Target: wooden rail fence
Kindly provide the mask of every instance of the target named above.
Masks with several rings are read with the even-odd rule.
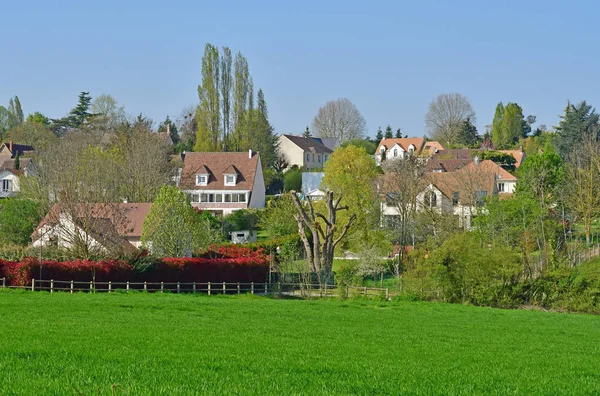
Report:
[[[390,300],[390,293],[389,288],[382,288],[312,284],[290,283],[277,283],[273,284],[252,282],[248,283],[206,282],[207,283],[189,282],[109,282],[47,280],[31,279],[31,285],[23,286],[8,286],[5,278],[1,278],[2,289],[24,289],[33,291],[64,292],[70,293],[79,292],[95,293],[100,292],[121,292],[138,291],[160,293],[168,292],[173,293],[201,293],[209,295],[219,294],[223,295],[230,294],[240,294],[244,293],[265,295],[272,294],[306,297],[321,297],[380,296]]]

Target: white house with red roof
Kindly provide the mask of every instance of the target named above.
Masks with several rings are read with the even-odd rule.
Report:
[[[19,158],[17,165],[14,158],[6,157],[0,157],[0,198],[7,198],[15,196],[20,190],[20,177],[29,176],[32,172],[32,168],[31,159],[27,158]]]
[[[420,156],[430,157],[439,151],[444,149],[440,143],[436,141],[427,141],[425,137],[420,138],[392,138],[382,139],[377,148],[375,155],[376,163],[381,164],[382,160],[387,159],[404,158],[414,153]]]
[[[239,209],[256,208],[264,208],[266,192],[263,173],[259,154],[250,150],[246,152],[193,152],[185,154],[179,187],[183,191],[189,196],[192,206],[220,215],[227,215]]]

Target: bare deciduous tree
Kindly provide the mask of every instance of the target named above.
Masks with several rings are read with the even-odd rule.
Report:
[[[435,100],[430,103],[428,112],[425,117],[425,124],[429,134],[433,138],[446,144],[451,144],[455,143],[459,135],[463,122],[469,119],[473,124],[476,121],[475,112],[467,98],[461,94],[457,93],[451,93],[449,94],[441,94]]]
[[[358,109],[351,101],[346,98],[339,98],[339,99],[327,102],[324,106],[320,108],[312,123],[312,129],[316,132],[317,136],[324,138],[337,138],[341,144],[349,139],[360,138],[366,133],[366,122]]]
[[[415,226],[417,210],[417,196],[426,188],[426,180],[424,179],[425,169],[425,162],[421,159],[415,156],[411,156],[406,158],[390,160],[383,162],[385,172],[381,191],[385,196],[387,206],[394,209],[397,214],[392,218],[394,220],[385,225],[392,229],[395,242],[400,245],[399,260],[394,263],[394,271],[396,276],[400,276],[401,264],[406,254],[406,246],[415,244]]]
[[[354,213],[338,233],[337,215],[339,211],[348,210],[348,206],[340,206],[341,196],[336,200],[334,200],[333,192],[329,189],[325,195],[324,203],[327,209],[327,216],[321,213],[315,211],[313,204],[310,199],[307,199],[307,205],[305,207],[298,197],[295,191],[290,192],[298,212],[294,217],[298,223],[298,232],[303,242],[311,271],[324,276],[327,278],[331,273],[335,248],[339,242],[341,242],[354,222],[357,217]],[[310,238],[306,233],[310,231]]]

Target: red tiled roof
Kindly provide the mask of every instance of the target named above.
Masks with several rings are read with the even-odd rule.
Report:
[[[415,147],[415,152],[420,154],[422,149],[425,142],[425,138],[390,138],[386,139],[382,139],[377,148],[376,154],[379,154],[382,146],[384,146],[386,150],[390,149],[393,145],[397,144],[401,147],[406,151],[409,151],[409,146],[412,145]]]
[[[498,150],[498,152],[499,152],[511,155],[515,158],[516,161],[515,166],[517,169],[521,165],[525,156],[525,153],[521,150]]]
[[[184,161],[182,175],[180,184],[180,188],[186,190],[252,190],[255,181],[256,173],[260,158],[259,153],[254,153],[250,159],[248,152],[192,152],[186,154]],[[236,173],[229,170],[233,167],[238,172],[237,180],[235,186],[224,186],[224,174]],[[203,171],[206,167],[209,171],[208,181],[206,186],[196,186],[196,174],[208,173]]]

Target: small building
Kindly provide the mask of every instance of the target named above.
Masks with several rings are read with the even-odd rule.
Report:
[[[152,203],[118,203],[112,204],[92,203],[90,204],[80,204],[70,210],[55,204],[41,222],[32,235],[32,246],[37,247],[55,246],[59,248],[70,249],[77,243],[84,243],[90,248],[105,252],[118,250],[127,253],[133,252],[142,245],[141,239],[143,223],[150,211]]]
[[[323,143],[323,139],[319,138],[308,137],[289,135],[281,135],[279,138],[279,146],[280,154],[287,164],[288,167],[294,166],[303,167],[308,170],[311,169],[322,169],[325,163],[334,151]],[[331,142],[326,143],[331,144]]]
[[[15,158],[18,152],[20,157],[26,155],[30,155],[34,153],[34,149],[32,146],[20,144],[16,144],[11,141],[0,144],[0,162],[6,159]]]
[[[233,231],[229,233],[231,238],[231,242],[234,244],[240,244],[251,243],[256,242],[257,236],[256,231],[252,230],[242,230],[238,231]]]
[[[375,153],[375,157],[377,164],[381,164],[382,160],[388,159],[405,158],[406,156],[415,154],[420,155],[425,145],[426,139],[424,138],[392,138],[382,139],[379,144]]]
[[[179,187],[183,191],[190,197],[191,204],[196,208],[222,216],[230,214],[234,211],[241,209],[256,208],[264,208],[266,191],[262,167],[259,154],[249,149],[249,153],[239,152],[193,152],[185,154]]]
[[[20,190],[20,178],[29,176],[33,170],[31,159],[27,158],[19,158],[18,162],[17,164],[14,158],[0,157],[0,198],[9,198],[18,194]]]
[[[310,199],[314,201],[323,199],[325,195],[325,191],[321,190],[321,185],[324,174],[323,172],[302,172],[302,194],[305,199]]]

